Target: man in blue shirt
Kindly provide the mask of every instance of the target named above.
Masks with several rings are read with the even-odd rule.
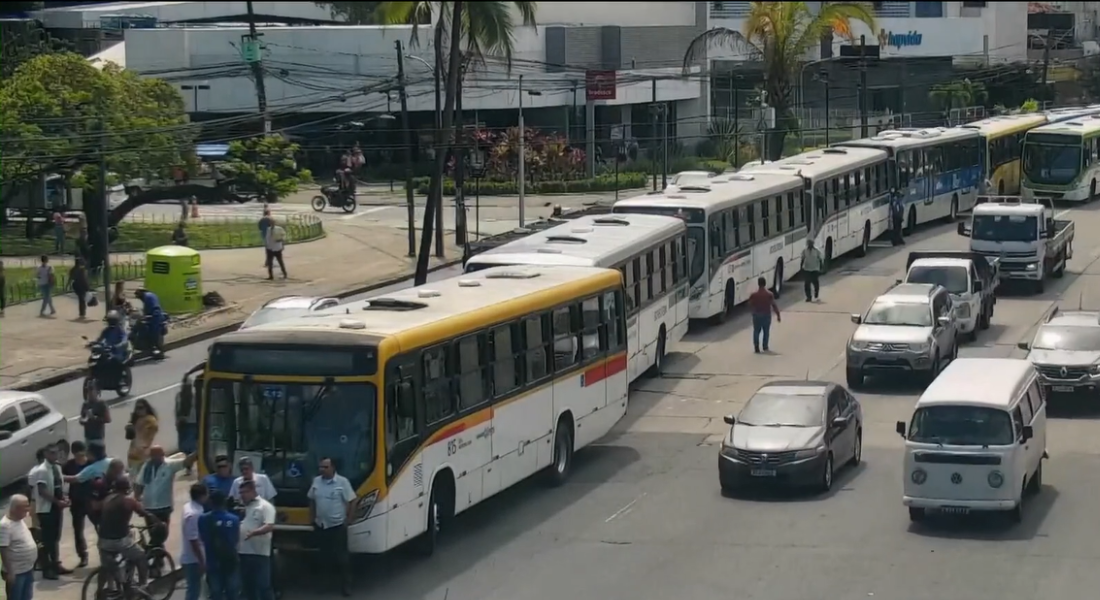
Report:
[[[143,334],[150,336],[155,356],[163,356],[163,336],[166,332],[166,319],[158,298],[155,294],[143,288],[137,288],[135,295],[142,302],[143,310],[143,318],[142,322]]]
[[[208,504],[211,509],[199,518],[199,534],[205,550],[206,574],[210,600],[236,600],[240,597],[238,548],[240,535],[240,518],[227,509],[227,494],[215,489],[208,495]]]
[[[102,331],[96,342],[104,344],[109,350],[113,359],[117,364],[121,364],[126,360],[129,348],[127,332],[122,325],[122,319],[121,314],[116,311],[109,311],[106,317],[107,326]]]
[[[235,479],[232,471],[230,459],[227,455],[218,455],[215,459],[215,468],[214,472],[205,476],[202,482],[207,487],[211,494],[208,498],[208,510],[213,510],[213,492],[220,492],[223,496],[228,498],[231,493],[232,485]]]
[[[310,501],[310,515],[318,548],[323,563],[333,564],[337,568],[342,594],[349,597],[351,577],[348,547],[348,526],[352,520],[352,510],[357,496],[355,490],[347,479],[336,472],[335,465],[331,458],[321,458],[319,465],[320,475],[314,478],[307,495]]]

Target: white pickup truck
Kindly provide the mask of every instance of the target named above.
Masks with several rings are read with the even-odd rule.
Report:
[[[978,203],[973,210],[969,227],[964,223],[958,224],[958,234],[970,238],[970,251],[987,257],[1000,259],[999,276],[1001,280],[1015,280],[1028,282],[1038,294],[1044,291],[1044,281],[1047,276],[1060,277],[1064,274],[1067,262],[1073,255],[1074,225],[1072,221],[1055,219],[1052,205],[1038,203],[1038,198],[1024,199],[1019,196],[979,196]]]
[[[979,330],[988,329],[996,302],[995,292],[998,285],[999,259],[989,259],[977,253],[963,251],[947,252],[910,252],[905,279],[896,283],[924,283],[942,286],[950,293],[955,306],[955,315],[958,332],[970,340],[975,339]]]

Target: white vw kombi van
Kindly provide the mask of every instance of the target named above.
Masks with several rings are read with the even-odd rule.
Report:
[[[953,361],[924,392],[917,403],[910,423],[897,422],[897,432],[907,440],[904,462],[903,499],[912,521],[921,521],[929,510],[959,513],[975,511],[1005,511],[1015,523],[1021,521],[1025,496],[1040,491],[1042,478],[1042,461],[1046,456],[1046,404],[1037,381],[1037,373],[1028,361],[1011,359],[965,358]]]

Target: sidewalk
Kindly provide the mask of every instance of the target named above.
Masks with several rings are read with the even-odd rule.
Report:
[[[267,281],[262,248],[203,251],[203,292],[216,291],[226,300],[227,306],[175,324],[169,332],[168,343],[198,335],[242,320],[268,300],[285,295],[321,295],[336,294],[412,274],[416,259],[407,258],[407,233],[394,228],[382,226],[367,227],[346,225],[337,221],[326,223],[327,237],[317,241],[287,246],[284,254],[290,278]],[[89,309],[89,320],[81,321],[76,318],[76,300],[71,294],[54,298],[57,316],[52,318],[38,317],[39,302],[9,306],[0,324],[0,387],[6,388],[43,379],[83,364],[88,357],[80,336],[95,337],[102,328],[103,306]],[[462,251],[451,246],[446,253],[449,260],[459,260]],[[137,283],[127,283],[128,295]],[[441,261],[433,258],[433,267]]]
[[[96,534],[90,523],[86,523],[85,536],[89,549],[89,566],[81,569],[74,569],[79,562],[70,517],[66,511],[60,549],[61,562],[66,567],[74,570],[74,574],[63,576],[57,581],[42,580],[39,572],[34,591],[35,598],[50,600],[80,600],[81,590],[84,580],[93,569],[99,566],[99,557],[96,548]],[[185,477],[181,474],[175,481],[174,490],[174,509],[168,539],[164,547],[176,562],[177,568],[182,545],[181,520],[183,507],[189,500],[189,486],[197,480],[196,476]],[[135,517],[134,524],[142,523],[141,519]],[[175,597],[180,597],[181,591],[177,589]]]

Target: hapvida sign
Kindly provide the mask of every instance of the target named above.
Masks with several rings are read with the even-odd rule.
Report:
[[[914,30],[907,33],[901,33],[887,32],[884,28],[879,32],[878,38],[880,47],[892,47],[898,49],[921,46],[923,35]]]

